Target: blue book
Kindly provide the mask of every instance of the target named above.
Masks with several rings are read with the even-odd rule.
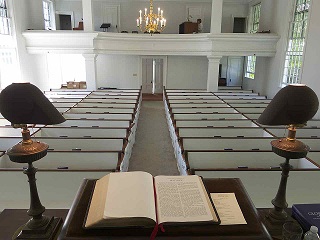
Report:
[[[292,217],[294,217],[301,225],[304,231],[308,231],[312,225],[317,226],[320,230],[320,204],[295,204],[293,205],[292,206]]]

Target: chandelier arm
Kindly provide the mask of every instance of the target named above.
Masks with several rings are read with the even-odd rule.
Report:
[[[147,8],[145,8],[144,21],[144,28],[142,25],[142,15],[141,17],[142,12],[140,9],[139,13],[140,15],[138,19],[137,20],[137,27],[139,27],[140,31],[141,31],[148,32],[152,34],[155,33],[159,33],[163,31],[166,25],[166,20],[163,16],[163,10],[160,11],[160,8],[158,8],[158,14],[154,13],[153,8],[153,0],[150,0],[149,14],[148,12],[147,14]]]

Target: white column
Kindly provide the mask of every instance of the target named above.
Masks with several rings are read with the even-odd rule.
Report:
[[[94,31],[94,24],[92,10],[93,9],[92,4],[93,1],[91,0],[82,0],[83,17],[84,31]]]
[[[219,56],[207,56],[208,60],[208,70],[207,87],[207,91],[211,92],[215,92],[218,91],[218,86],[219,70],[219,66],[221,57]]]
[[[222,14],[223,1],[224,0],[212,0],[212,4],[211,19],[211,24],[210,33],[221,33]]]
[[[97,54],[83,54],[83,56],[85,59],[85,63],[86,81],[87,89],[91,91],[93,91],[97,90],[97,81],[96,64],[96,60]]]

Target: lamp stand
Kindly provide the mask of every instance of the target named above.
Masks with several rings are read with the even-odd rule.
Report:
[[[289,163],[289,159],[297,159],[306,157],[307,153],[310,148],[306,145],[300,141],[296,140],[296,126],[291,124],[288,128],[288,137],[271,141],[272,151],[278,155],[286,159],[284,163],[280,164],[282,171],[281,178],[279,186],[278,191],[275,197],[271,202],[275,208],[263,212],[263,221],[269,231],[274,233],[275,236],[281,236],[282,228],[283,223],[287,221],[296,221],[291,216],[287,214],[286,210],[288,205],[286,201],[286,195],[287,181],[289,176],[289,172],[292,167]]]
[[[282,239],[282,232],[283,224],[287,221],[297,221],[287,214],[286,210],[288,205],[286,201],[286,193],[287,181],[289,176],[289,172],[292,167],[289,163],[290,158],[286,158],[285,162],[280,165],[282,169],[281,178],[279,186],[277,193],[275,197],[271,202],[275,208],[267,209],[260,211],[260,216],[262,217],[262,221],[265,225],[268,230],[272,235],[276,239]]]
[[[289,176],[289,172],[292,167],[289,163],[290,158],[287,158],[284,163],[280,164],[280,165],[282,169],[281,178],[279,186],[278,191],[275,197],[271,202],[274,206],[274,208],[270,210],[268,215],[266,216],[272,224],[276,224],[278,223],[283,224],[286,220],[288,216],[285,210],[286,209],[288,205],[286,201],[286,194],[287,180]]]
[[[28,163],[28,168],[22,172],[27,175],[30,189],[30,207],[28,211],[27,210],[28,215],[32,217],[27,223],[19,228],[14,235],[12,239],[23,240],[29,239],[42,240],[51,240],[55,239],[56,234],[62,225],[62,218],[48,217],[43,215],[45,208],[41,203],[39,197],[37,189],[36,182],[35,173],[37,172],[37,168],[35,168],[32,163]]]

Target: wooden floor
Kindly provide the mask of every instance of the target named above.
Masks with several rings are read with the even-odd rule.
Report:
[[[156,94],[143,93],[142,96],[142,100],[145,101],[162,101],[163,99],[163,95],[162,93]]]

